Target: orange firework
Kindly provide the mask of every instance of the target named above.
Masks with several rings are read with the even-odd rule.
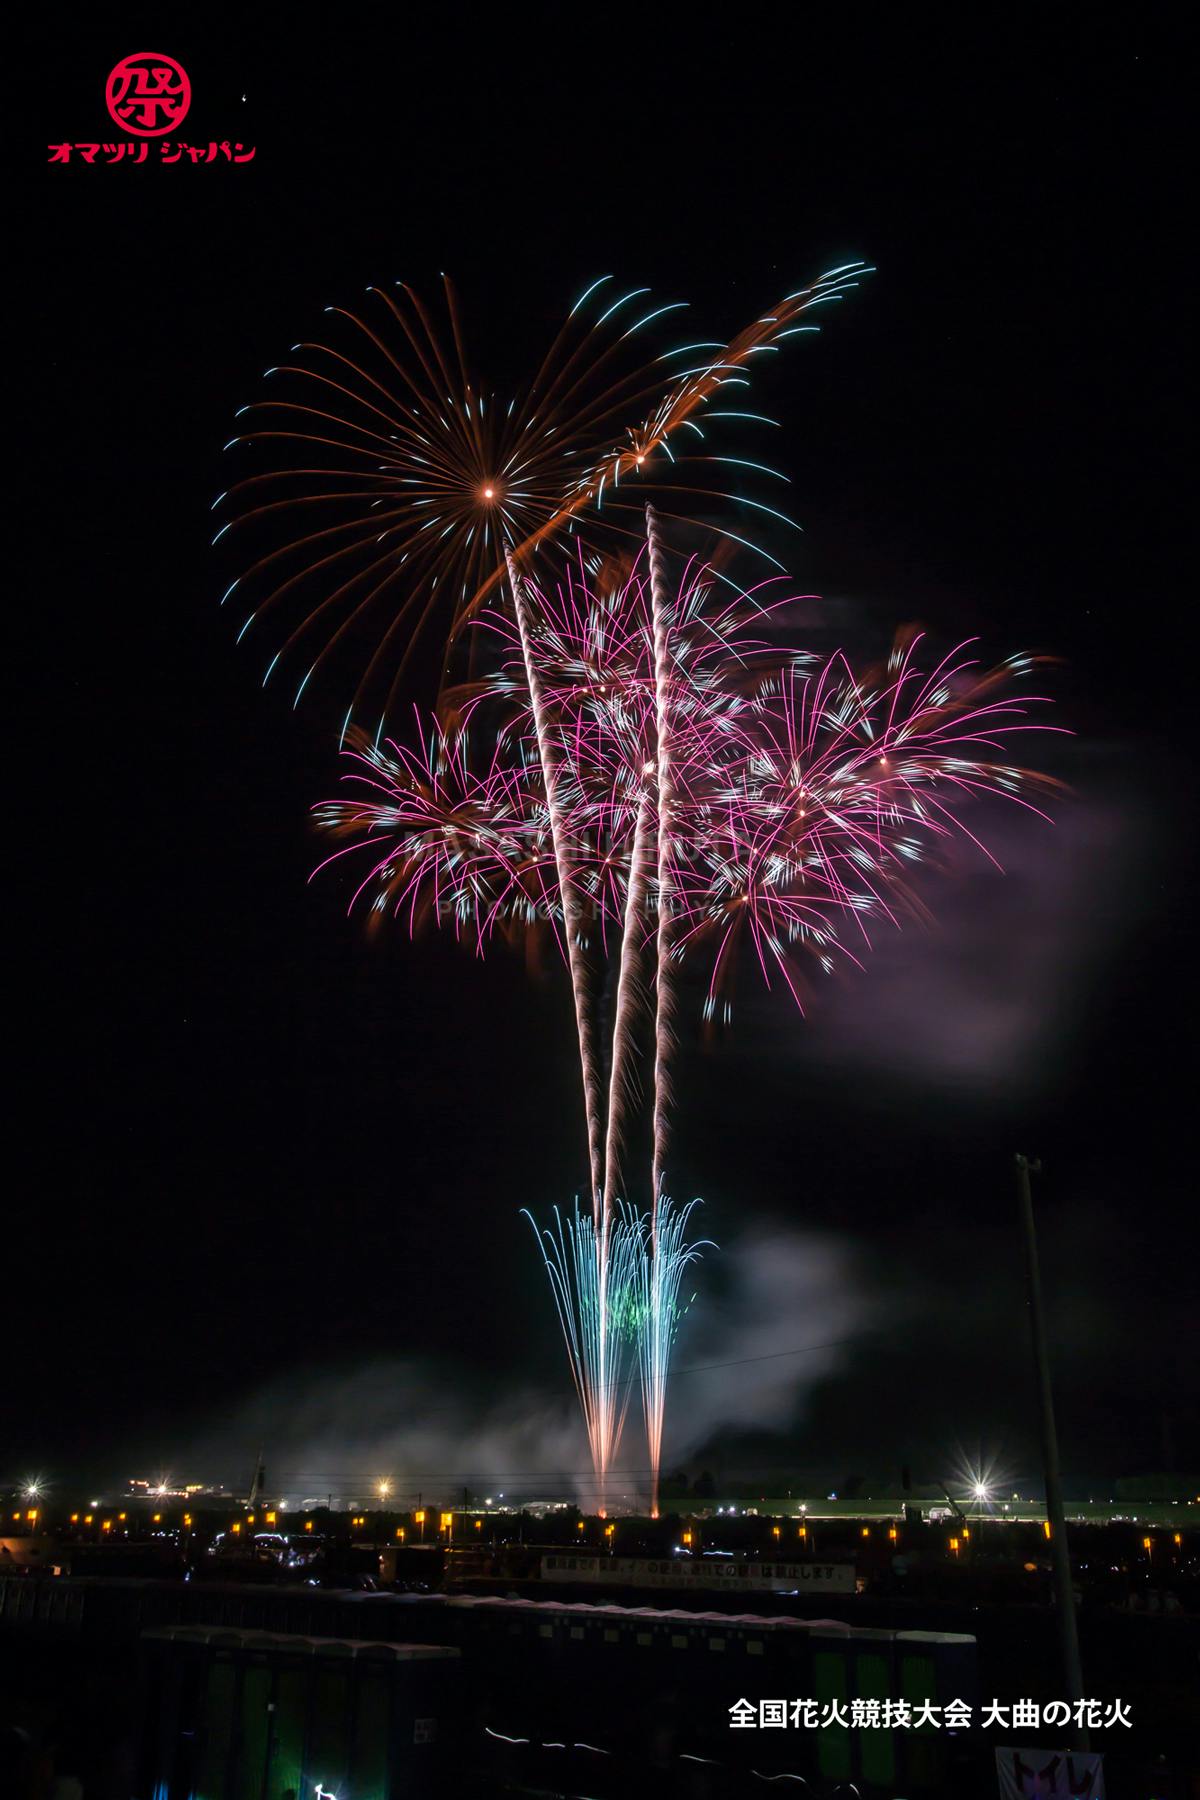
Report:
[[[420,298],[404,283],[391,292],[372,285],[360,311],[329,307],[336,328],[329,341],[294,344],[290,361],[266,372],[273,391],[238,412],[245,425],[225,448],[254,462],[215,503],[231,514],[214,538],[250,548],[252,559],[224,595],[250,595],[252,608],[238,635],[271,629],[274,652],[264,680],[282,663],[297,677],[296,702],[315,674],[343,652],[359,676],[347,718],[370,698],[387,714],[417,646],[434,620],[445,635],[444,682],[461,632],[506,574],[506,554],[522,568],[545,546],[586,524],[589,549],[618,557],[642,544],[643,505],[652,494],[665,515],[686,520],[697,495],[731,500],[754,516],[790,519],[735,488],[762,475],[784,480],[766,465],[709,448],[708,421],[752,421],[763,416],[712,403],[747,384],[751,359],[798,332],[818,330],[802,316],[837,297],[866,271],[858,264],[832,271],[787,298],[728,343],[688,343],[648,359],[633,355],[646,327],[678,312],[682,303],[654,305],[647,289],[622,290],[604,276],[577,300],[531,383],[507,404],[478,384],[469,371],[454,290],[444,281],[449,347],[445,347]],[[707,528],[754,549],[752,538],[707,520]]]

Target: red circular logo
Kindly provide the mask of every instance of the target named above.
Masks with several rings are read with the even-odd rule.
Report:
[[[112,69],[106,84],[106,104],[111,117],[123,130],[142,136],[163,135],[181,123],[189,108],[191,96],[190,81],[181,65],[171,57],[156,53],[138,53],[124,58]]]

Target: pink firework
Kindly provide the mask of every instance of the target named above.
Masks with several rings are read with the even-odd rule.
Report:
[[[704,1010],[714,1016],[743,943],[768,984],[780,976],[799,1003],[801,954],[829,969],[839,953],[856,961],[869,948],[872,919],[898,924],[901,910],[917,906],[911,875],[948,840],[959,834],[991,857],[960,816],[966,803],[983,797],[1006,798],[1047,817],[1032,797],[1054,785],[1007,758],[1011,739],[1030,730],[1055,730],[1037,716],[1047,699],[1006,692],[1006,682],[1032,665],[1020,657],[993,669],[982,668],[967,642],[923,674],[915,662],[920,635],[895,649],[885,670],[858,678],[840,652],[816,670],[793,668],[766,682],[732,744],[726,739],[689,788],[676,835],[680,848],[677,888],[680,946],[709,945],[710,976]]]
[[[585,1235],[597,1261],[578,1290],[589,1296],[569,1340],[601,1493],[621,1434],[619,1320],[638,1305],[611,1271],[638,1263],[628,1237],[630,1124],[641,1099],[640,1065],[652,1062],[646,1256],[675,1259],[643,1286],[642,1373],[652,1469],[658,1469],[678,1259],[688,1254],[665,1187],[680,980],[689,965],[704,971],[704,1016],[727,1019],[734,971],[746,961],[803,1003],[804,966],[864,961],[873,929],[919,907],[913,874],[957,836],[989,853],[961,816],[978,799],[1007,799],[1045,817],[1037,799],[1053,784],[1018,765],[1010,751],[1028,731],[1044,731],[1045,696],[1017,694],[1013,683],[1034,665],[1020,656],[989,670],[967,642],[922,670],[920,634],[898,644],[884,667],[857,675],[842,652],[823,661],[780,644],[781,613],[791,599],[775,587],[729,595],[695,563],[672,582],[655,515],[648,508],[646,555],[622,581],[595,580],[582,552],[553,592],[535,587],[509,556],[514,615],[485,613],[479,626],[496,644],[496,673],[456,700],[455,727],[419,726],[415,749],[361,742],[350,757],[349,796],[318,807],[317,819],[369,860],[353,896],[408,922],[448,925],[481,953],[496,936],[521,939],[548,925],[572,976],[589,1150],[592,1220]],[[612,1022],[602,1030],[601,994],[612,984]],[[566,1252],[551,1272],[562,1304]],[[476,767],[468,742],[487,746]]]
[[[550,594],[511,571],[522,596],[518,625],[493,614],[483,620],[501,647],[497,674],[462,704],[456,729],[419,725],[416,748],[360,741],[347,758],[349,795],[317,807],[317,820],[371,860],[352,897],[419,923],[447,924],[481,951],[497,933],[510,938],[547,921],[585,990],[614,961],[619,1042],[603,1060],[627,1081],[629,1037],[653,989],[660,1031],[673,973],[692,963],[706,968],[705,1012],[715,1015],[743,951],[769,984],[780,978],[798,1001],[804,960],[829,968],[840,955],[860,961],[870,947],[872,921],[895,923],[915,905],[914,871],[958,835],[991,856],[961,816],[970,801],[1000,797],[1047,817],[1037,800],[1054,784],[1020,766],[1008,751],[1025,732],[1057,730],[1041,718],[1046,696],[1016,694],[1011,684],[1034,666],[1023,656],[986,669],[968,641],[922,670],[920,634],[897,646],[884,668],[857,676],[841,651],[823,662],[779,647],[766,633],[786,601],[753,594],[716,598],[705,569],[690,565],[666,597],[651,565],[610,590],[594,591],[580,565]],[[616,1199],[612,1165],[625,1093],[617,1079],[607,1097],[607,1154],[596,1155],[595,1192]],[[472,738],[491,746],[476,772],[467,748]],[[639,966],[652,941],[659,945],[649,983]]]
[[[508,769],[494,762],[478,775],[468,767],[466,736],[446,734],[435,722],[425,726],[417,718],[417,749],[386,740],[379,746],[360,736],[344,754],[347,793],[314,809],[319,827],[350,842],[320,864],[314,875],[347,855],[366,852],[370,863],[351,896],[351,907],[370,891],[372,916],[404,919],[411,933],[425,923],[451,927],[457,936],[470,938],[479,953],[498,930],[511,935],[514,926],[528,927],[554,912],[554,863],[540,795],[519,763]]]

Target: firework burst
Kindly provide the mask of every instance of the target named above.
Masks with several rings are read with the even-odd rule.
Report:
[[[1000,797],[1038,811],[1044,783],[1009,758],[1018,733],[1042,729],[1039,698],[1015,694],[1027,658],[986,671],[966,644],[921,672],[919,636],[899,643],[885,667],[857,674],[841,653],[823,661],[782,640],[787,578],[755,527],[795,524],[774,502],[786,476],[740,450],[746,424],[771,423],[742,400],[755,360],[805,332],[868,271],[856,262],[827,272],[753,320],[735,338],[646,348],[683,307],[602,276],[581,294],[532,379],[506,399],[471,372],[454,289],[443,279],[443,324],[408,284],[369,288],[358,308],[327,307],[328,329],[268,372],[266,394],[239,410],[230,483],[214,504],[217,541],[240,558],[224,597],[244,615],[238,637],[269,644],[264,685],[279,668],[296,695],[349,670],[340,741],[349,747],[342,795],[316,808],[317,823],[341,841],[322,867],[348,859],[370,917],[450,929],[480,956],[497,940],[553,943],[571,975],[586,1129],[590,1203],[538,1234],[588,1435],[602,1505],[625,1417],[627,1368],[637,1355],[656,1500],[669,1368],[684,1277],[700,1248],[686,1239],[692,1210],[668,1199],[675,1056],[689,971],[700,971],[705,1019],[728,1020],[735,970],[747,963],[802,1003],[807,969],[865,960],[874,930],[920,908],[914,873],[960,835],[988,854],[961,818],[968,802]],[[437,707],[408,737],[386,732],[417,653],[437,664]],[[704,532],[705,559],[673,574],[666,529]],[[763,578],[746,588],[720,563],[728,557]],[[650,1166],[638,1180],[639,1124]]]
[[[669,1100],[681,981],[690,965],[703,970],[705,1017],[727,1019],[733,971],[746,961],[802,1003],[805,963],[830,971],[840,958],[861,965],[875,927],[919,908],[914,871],[958,835],[989,854],[961,816],[969,801],[1001,797],[1047,817],[1037,798],[1053,784],[1011,762],[1005,746],[1019,733],[1055,729],[1038,718],[1045,696],[1018,695],[1012,684],[1034,666],[1024,657],[987,669],[969,642],[922,670],[920,633],[899,642],[884,666],[857,676],[842,652],[822,661],[773,642],[771,631],[787,599],[719,594],[701,566],[670,584],[652,512],[646,522],[650,560],[616,587],[590,588],[581,563],[552,594],[534,586],[509,558],[516,627],[501,613],[488,620],[500,645],[500,668],[462,707],[457,736],[430,725],[413,752],[362,746],[351,756],[354,798],[324,804],[317,817],[373,860],[354,897],[471,933],[476,948],[547,919],[571,973],[584,1089],[592,1199],[591,1220],[558,1227],[556,1256],[546,1255],[601,1492],[605,1490],[624,1414],[612,1408],[636,1272],[640,1376],[655,1489],[681,1280],[697,1249],[685,1240],[690,1212],[666,1201]],[[627,1148],[646,1052],[651,1063],[651,1166],[637,1214]],[[611,965],[616,999],[607,1042],[599,1031],[600,1002]],[[467,728],[492,746],[480,775],[471,774]]]
[[[771,486],[787,479],[763,462],[740,454],[740,433],[763,418],[738,403],[755,356],[818,328],[819,309],[840,299],[868,270],[857,263],[825,274],[757,319],[729,342],[689,342],[641,355],[650,328],[677,317],[684,303],[656,304],[645,288],[624,289],[605,276],[581,294],[530,384],[507,400],[481,385],[469,368],[455,291],[443,277],[445,331],[409,284],[369,287],[359,308],[327,307],[328,330],[319,340],[293,344],[288,360],[266,371],[267,395],[239,409],[237,433],[224,448],[236,460],[228,486],[213,505],[218,521],[214,542],[241,552],[240,570],[222,599],[250,605],[237,635],[272,645],[263,685],[281,668],[300,696],[339,658],[354,672],[350,710],[387,720],[417,646],[432,628],[445,644],[441,681],[448,681],[463,628],[506,580],[505,550],[515,551],[521,565],[583,527],[594,550],[627,555],[641,545],[641,512],[650,491],[673,516],[686,520],[717,497],[735,504],[748,521],[735,531],[707,518],[705,528],[758,555],[752,522],[770,517],[792,524],[785,512],[745,491],[764,477]]]

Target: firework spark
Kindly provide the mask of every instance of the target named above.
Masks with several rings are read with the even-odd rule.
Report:
[[[638,1263],[640,1314],[638,1340],[639,1368],[648,1447],[651,1489],[650,1508],[652,1516],[658,1517],[658,1488],[671,1354],[680,1323],[688,1305],[680,1300],[682,1280],[690,1265],[698,1260],[709,1240],[687,1241],[686,1231],[697,1200],[677,1209],[667,1195],[656,1191],[652,1217]]]
[[[628,1372],[637,1355],[639,1310],[644,1288],[644,1223],[632,1210],[618,1206],[598,1223],[593,1213],[577,1206],[565,1221],[556,1206],[553,1228],[540,1228],[532,1214],[525,1210],[544,1259],[587,1432],[596,1483],[599,1514],[605,1515],[608,1477],[621,1439],[631,1388]]]
[[[357,671],[347,722],[373,700],[385,722],[417,646],[435,619],[446,643],[442,679],[446,682],[464,626],[500,589],[510,548],[524,570],[534,555],[584,527],[594,548],[625,553],[641,544],[641,510],[649,490],[675,518],[689,518],[699,497],[722,498],[745,510],[751,525],[734,532],[708,518],[704,527],[755,553],[753,520],[790,520],[782,510],[743,491],[745,482],[787,479],[765,463],[724,449],[724,438],[763,418],[725,400],[724,390],[745,388],[754,357],[819,326],[811,320],[870,271],[854,263],[826,273],[761,316],[730,342],[686,343],[659,355],[638,356],[645,329],[679,313],[683,303],[655,305],[644,288],[624,291],[605,276],[581,295],[528,387],[507,401],[482,387],[469,371],[455,292],[443,277],[452,348],[447,349],[422,299],[407,283],[368,287],[363,307],[331,306],[329,338],[292,345],[290,360],[267,370],[268,395],[239,409],[237,433],[224,447],[239,460],[238,472],[213,505],[220,522],[213,542],[242,548],[242,570],[223,596],[251,602],[238,636],[270,634],[273,650],[263,683],[282,665],[296,682],[295,703],[338,655]]]

